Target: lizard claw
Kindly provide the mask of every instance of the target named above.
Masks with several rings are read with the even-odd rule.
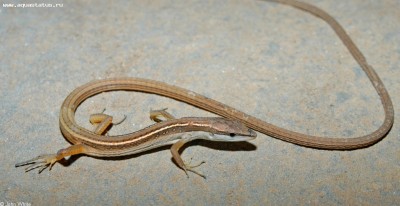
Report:
[[[206,176],[195,170],[194,168],[198,167],[204,163],[205,163],[205,161],[201,161],[201,162],[195,165],[191,165],[191,161],[192,159],[188,162],[190,163],[184,163],[184,168],[183,168],[188,178],[189,178],[189,176],[187,172],[188,171],[189,171],[200,176],[205,179],[206,179]]]
[[[19,163],[16,164],[15,167],[25,166],[26,165],[31,165],[25,168],[25,172],[28,172],[37,168],[39,169],[39,174],[47,168],[50,167],[49,169],[50,171],[57,160],[58,162],[57,155],[53,154],[48,154],[46,155],[40,155],[32,159]]]

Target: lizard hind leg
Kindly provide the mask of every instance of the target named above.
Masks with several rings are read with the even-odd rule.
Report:
[[[165,109],[155,110],[150,109],[150,119],[156,123],[173,119],[175,119],[175,117],[166,111],[169,108],[163,108]]]
[[[78,154],[85,153],[86,149],[86,146],[82,144],[76,144],[78,145],[73,145],[67,148],[59,150],[56,154],[48,154],[40,155],[36,157],[26,161],[19,163],[16,164],[15,167],[25,166],[30,165],[24,169],[26,170],[24,171],[28,172],[35,169],[39,169],[39,174],[47,168],[51,170],[54,164],[59,161],[65,157],[66,157]]]
[[[122,123],[126,119],[126,115],[124,115],[124,118],[118,122],[114,123],[113,121],[113,117],[104,113],[105,109],[104,109],[102,113],[98,113],[90,115],[89,122],[96,127],[94,130],[95,133],[101,135],[105,134],[111,127],[113,125],[117,125]]]
[[[57,154],[46,154],[44,155],[40,155],[36,157],[26,161],[16,164],[15,167],[25,166],[26,165],[30,165],[24,169],[26,170],[24,171],[28,172],[37,168],[39,169],[39,173],[40,173],[47,168],[50,167],[49,170],[51,170],[53,165],[58,161],[57,158]]]

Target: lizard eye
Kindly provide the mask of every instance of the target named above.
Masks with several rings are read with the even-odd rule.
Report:
[[[229,136],[232,137],[236,136],[236,134],[234,133],[230,133]]]

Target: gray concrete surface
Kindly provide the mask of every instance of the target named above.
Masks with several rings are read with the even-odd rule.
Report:
[[[383,80],[393,100],[396,116],[394,127],[384,140],[369,148],[352,151],[323,151],[301,147],[260,134],[256,140],[241,144],[195,142],[185,149],[183,158],[207,162],[198,169],[207,176],[206,180],[190,173],[190,179],[172,162],[168,147],[132,157],[113,160],[105,160],[82,156],[73,158],[64,164],[56,164],[51,171],[25,173],[23,168],[15,168],[14,164],[44,153],[53,153],[70,145],[60,133],[58,122],[59,108],[65,98],[74,88],[92,80],[111,77],[128,76],[154,79],[190,89],[233,106],[274,124],[304,133],[327,136],[356,136],[368,133],[377,128],[383,119],[383,111],[376,93],[364,74],[329,27],[319,19],[300,11],[281,5],[256,1],[55,1],[51,3],[64,3],[62,8],[0,8],[0,86],[0,123],[1,127],[0,140],[1,161],[0,174],[0,203],[29,203],[33,205],[89,204],[114,205],[306,205],[324,204],[333,205],[394,205],[400,202],[399,98],[400,78],[400,2],[396,0],[376,1],[351,0],[347,1],[306,0],[330,13],[342,24]],[[126,114],[128,118],[124,123],[113,128],[110,134],[124,134],[150,125],[148,110],[167,107],[174,116],[209,116],[213,115],[179,102],[152,95],[124,92],[115,92],[97,95],[82,104],[76,117],[79,123],[90,129],[88,116],[105,108],[107,113],[119,118]],[[24,1],[6,0],[2,3],[29,3]]]

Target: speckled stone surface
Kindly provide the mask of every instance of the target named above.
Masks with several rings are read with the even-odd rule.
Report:
[[[149,78],[190,89],[225,103],[274,124],[296,131],[315,135],[353,137],[371,132],[383,122],[383,111],[378,96],[362,71],[330,28],[322,21],[304,12],[273,3],[254,1],[89,1],[58,1],[52,3],[64,3],[62,8],[0,8],[0,130],[1,165],[0,170],[0,203],[29,203],[33,205],[53,204],[150,205],[313,205],[317,204],[374,205],[394,205],[400,203],[400,126],[399,122],[400,56],[400,2],[396,0],[378,1],[353,0],[349,1],[306,0],[331,14],[341,23],[379,74],[392,97],[395,110],[395,124],[387,137],[372,147],[353,151],[327,151],[305,148],[278,140],[259,133],[257,139],[248,143],[231,144],[225,143],[193,142],[183,153],[184,160],[193,157],[193,161],[207,161],[198,170],[208,176],[205,180],[193,174],[188,178],[172,161],[167,147],[131,157],[112,160],[79,156],[40,174],[35,171],[25,173],[23,168],[14,168],[15,163],[26,160],[43,153],[53,153],[69,145],[60,132],[58,122],[59,109],[65,97],[76,87],[95,79],[124,76]],[[113,92],[98,95],[85,101],[78,109],[77,121],[87,128],[92,128],[88,121],[89,115],[103,110],[119,119],[126,115],[128,120],[110,130],[111,135],[131,132],[151,124],[148,115],[148,110],[168,107],[170,112],[176,116],[214,116],[208,113],[176,101],[152,95],[128,92]],[[27,3],[6,0],[2,3]]]

